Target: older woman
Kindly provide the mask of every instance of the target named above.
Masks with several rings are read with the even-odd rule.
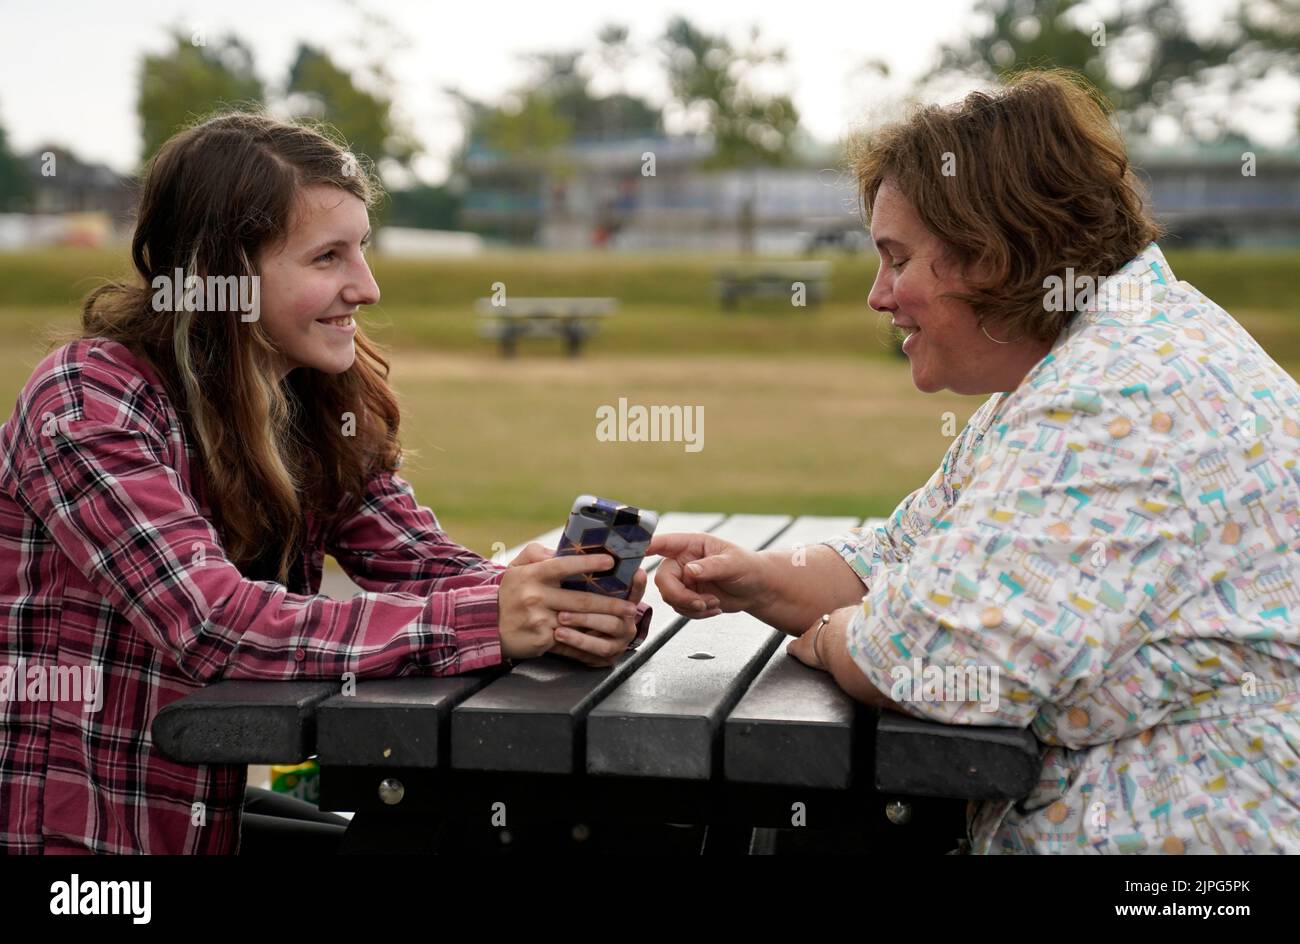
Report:
[[[968,840],[973,852],[1300,852],[1300,388],[1228,313],[1175,275],[1156,244],[1121,143],[1087,86],[1059,73],[1029,73],[993,94],[974,94],[952,108],[927,108],[869,138],[854,161],[881,264],[868,302],[909,335],[904,346],[918,390],[988,395],[927,483],[906,497],[883,527],[852,530],[793,559],[787,551],[749,552],[703,534],[662,536],[651,550],[668,556],[656,579],[668,604],[693,618],[742,609],[796,637],[789,651],[863,702],[950,724],[1028,726],[1047,748],[1039,786],[1022,801],[972,804]]]

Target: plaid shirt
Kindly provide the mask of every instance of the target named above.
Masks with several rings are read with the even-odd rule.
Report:
[[[51,352],[32,373],[0,435],[0,695],[0,826],[0,850],[16,852],[79,853],[231,853],[237,851],[247,768],[237,765],[187,765],[168,760],[155,749],[149,727],[160,708],[220,679],[298,680],[457,674],[502,663],[496,599],[503,568],[452,542],[402,478],[387,472],[372,477],[358,512],[329,530],[309,514],[305,547],[288,582],[299,594],[272,580],[247,579],[225,556],[204,495],[201,467],[159,377],[125,347],[105,339],[84,339]],[[38,701],[15,696],[25,680],[70,669],[102,678],[97,703],[61,699],[52,685]],[[367,592],[341,602],[317,595],[326,552]],[[641,605],[637,641],[645,637],[650,610]],[[202,804],[204,825],[191,823],[196,804]],[[4,691],[3,667],[10,666],[8,692]]]

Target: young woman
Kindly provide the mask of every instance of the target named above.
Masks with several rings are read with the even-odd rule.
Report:
[[[400,476],[399,409],[386,380],[389,366],[352,318],[381,295],[364,257],[375,186],[351,154],[314,129],[249,113],[212,118],[175,136],[156,154],[144,184],[131,251],[139,282],[104,286],[86,298],[80,328],[37,366],[0,433],[0,695],[0,809],[0,847],[7,851],[65,853],[228,853],[239,849],[245,767],[174,764],[156,751],[149,728],[159,708],[220,679],[331,679],[454,674],[549,652],[606,665],[647,632],[646,606],[559,588],[564,577],[613,565],[605,556],[558,558],[535,544],[505,569],[452,542]],[[317,595],[327,553],[367,592],[342,602]],[[66,699],[69,679],[84,682],[79,699]],[[37,683],[59,676],[63,690]]]

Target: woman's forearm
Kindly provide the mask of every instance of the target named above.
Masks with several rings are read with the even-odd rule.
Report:
[[[760,602],[749,610],[753,616],[788,634],[802,633],[809,625],[823,614],[859,601],[867,590],[859,577],[841,556],[828,546],[819,544],[804,548],[775,549],[758,553],[766,574],[767,591]]]
[[[839,626],[833,633],[828,626],[821,644],[821,655],[825,662],[825,667],[835,680],[839,687],[856,700],[876,708],[890,707],[893,703],[864,674],[848,651],[847,636],[847,627]]]

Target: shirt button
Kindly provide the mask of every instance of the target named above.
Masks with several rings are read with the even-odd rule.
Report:
[[[295,660],[301,661],[305,659],[306,655],[305,650],[299,647],[295,652]]]

